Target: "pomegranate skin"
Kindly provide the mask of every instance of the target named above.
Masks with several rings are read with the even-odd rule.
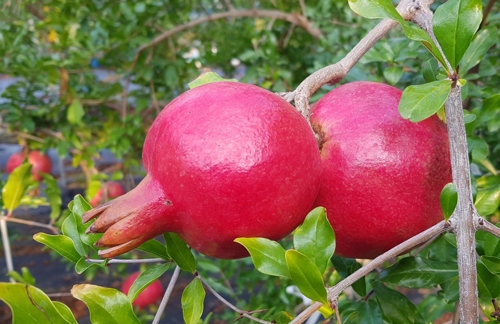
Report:
[[[31,172],[32,176],[35,181],[40,181],[44,178],[39,172],[50,174],[52,170],[52,164],[50,158],[45,154],[43,154],[39,151],[31,151],[28,155],[28,161],[32,166]],[[19,152],[10,156],[7,162],[6,169],[9,174],[16,168],[24,162],[25,156],[24,152]]]
[[[325,207],[337,239],[336,255],[354,258],[373,258],[437,223],[443,219],[439,198],[443,186],[452,181],[448,139],[446,126],[436,115],[416,124],[401,118],[398,112],[398,106],[402,92],[398,89],[387,85],[371,82],[354,82],[340,86],[321,98],[312,111],[311,120],[313,127],[322,135],[321,152],[323,164],[322,184],[315,205]]]
[[[143,148],[143,161],[148,174],[138,187],[126,194],[84,215],[84,221],[100,216],[91,227],[89,232],[106,232],[98,244],[109,248],[100,252],[103,257],[114,256],[164,232],[176,232],[193,248],[206,255],[219,258],[232,259],[248,256],[248,252],[233,240],[239,237],[264,237],[275,240],[283,238],[299,225],[312,206],[318,190],[321,172],[321,160],[314,135],[304,118],[288,103],[273,93],[255,86],[232,82],[218,82],[201,86],[185,93],[174,100],[159,114],[149,131]]]
[[[143,309],[150,305],[155,304],[162,298],[163,294],[163,287],[159,280],[155,280],[147,287],[142,291],[132,303],[133,305]],[[133,273],[127,277],[122,286],[121,290],[124,294],[128,294],[130,288],[141,272],[139,271]]]

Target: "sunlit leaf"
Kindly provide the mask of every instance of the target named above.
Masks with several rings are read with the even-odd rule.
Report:
[[[72,240],[68,237],[64,235],[51,235],[44,233],[38,233],[33,236],[34,240],[45,245],[72,262],[77,263],[80,259],[82,257],[76,249],[74,244]]]
[[[200,319],[203,312],[205,295],[206,294],[201,281],[199,278],[195,278],[192,282],[186,286],[183,292],[181,299],[182,308],[183,312],[183,317],[186,324],[197,324]]]
[[[289,250],[285,252],[285,257],[290,274],[290,277],[304,295],[312,300],[327,304],[327,293],[324,284],[321,272],[319,270],[313,262],[303,254],[295,250]]]
[[[7,181],[2,190],[2,197],[4,208],[8,210],[8,215],[11,215],[14,209],[18,207],[25,192],[28,186],[32,183],[31,168],[31,164],[27,163],[25,163],[16,168],[15,168],[9,176]]]
[[[451,90],[451,82],[448,80],[440,80],[424,84],[409,86],[403,92],[398,108],[399,112],[404,119],[408,119],[413,122],[417,122],[425,119],[436,113],[444,104]]]
[[[83,107],[78,99],[74,99],[69,107],[67,111],[67,119],[69,123],[77,125],[82,123],[82,118],[85,114]]]
[[[135,249],[150,253],[158,257],[162,258],[166,260],[170,260],[170,257],[167,252],[166,248],[167,247],[155,239],[152,239],[145,242]]]
[[[278,243],[265,238],[239,238],[234,241],[243,245],[249,252],[255,267],[259,271],[265,274],[276,276],[290,277],[290,273],[289,273],[285,258],[285,249]]]
[[[237,80],[235,79],[225,79],[218,75],[217,73],[209,71],[210,72],[205,72],[201,74],[198,78],[188,84],[189,88],[193,89],[202,85],[215,82],[223,82],[221,81],[230,82],[237,82]]]
[[[161,264],[150,267],[140,273],[140,274],[136,279],[130,288],[128,292],[128,299],[132,302],[137,298],[139,294],[162,275],[169,269],[170,263],[164,263],[166,264]]]
[[[500,204],[500,185],[492,187],[485,189],[479,189],[476,197],[475,204],[477,210],[480,215],[483,216],[491,215],[497,211]]]
[[[441,192],[440,197],[440,201],[445,220],[447,221],[451,216],[455,210],[457,204],[458,198],[458,194],[456,186],[452,183],[447,183],[444,187]]]
[[[128,298],[122,293],[116,289],[103,287],[87,284],[81,284],[72,286],[71,293],[74,297],[84,302],[90,310],[90,319],[93,324],[121,324],[125,323],[130,324],[136,323],[139,324],[141,323],[133,311],[132,305]]]

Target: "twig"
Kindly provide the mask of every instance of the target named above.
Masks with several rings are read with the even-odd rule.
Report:
[[[8,272],[14,271],[12,255],[12,251],[10,245],[7,226],[6,221],[6,217],[2,216],[0,220],[0,231],[4,248],[5,258]],[[11,278],[10,277],[10,282],[14,283],[15,281]]]
[[[136,264],[149,263],[168,262],[170,261],[160,258],[152,258],[150,259],[109,259],[107,263],[108,264]],[[101,263],[105,260],[101,259],[86,259],[85,261],[89,263]]]
[[[489,1],[485,9],[484,9],[482,22],[481,23],[480,28],[482,28],[486,25],[487,21],[487,19],[491,11],[496,0],[489,0]]]
[[[485,219],[481,218],[478,218],[478,223],[477,228],[488,232],[500,238],[500,228],[499,228],[490,222]]]
[[[358,280],[385,263],[386,261],[396,257],[417,246],[424,243],[438,235],[451,229],[450,225],[443,221],[400,244],[379,256],[338,283],[334,286],[327,289],[329,301],[335,301],[340,293],[350,286]],[[290,324],[295,324],[302,323],[320,308],[324,304],[317,302],[308,307],[293,320]]]
[[[55,227],[49,224],[47,224],[31,221],[26,220],[13,217],[0,216],[0,221],[4,221],[22,224],[32,226],[44,228],[51,230],[55,234],[59,233],[59,230]]]
[[[467,139],[464,122],[464,118],[459,84],[455,84],[445,104],[445,108],[450,147],[450,151],[453,181],[457,189],[458,195],[458,202],[455,211],[450,220],[453,220],[454,230],[456,234],[457,246],[457,258],[459,279],[460,307],[460,322],[471,324],[478,323],[478,302],[477,279],[475,235],[477,220],[475,217],[477,213],[474,206],[470,178],[470,169],[467,144]]]
[[[146,49],[155,46],[174,35],[178,33],[204,23],[211,21],[228,18],[257,17],[276,19],[278,19],[286,21],[301,27],[313,36],[317,38],[321,37],[321,31],[313,26],[305,17],[296,13],[287,13],[276,10],[238,10],[234,9],[228,11],[205,16],[182,25],[173,28],[164,32],[156,37],[149,43],[141,45],[137,50],[131,69],[134,67],[141,52]]]
[[[241,316],[245,317],[256,322],[264,324],[272,324],[271,322],[265,321],[250,315],[248,311],[244,311],[238,308],[232,304],[214,290],[199,274],[195,274],[203,283],[212,294],[227,306],[236,312]]]
[[[168,286],[160,304],[157,312],[156,313],[153,321],[152,324],[158,324],[165,310],[167,304],[174,288],[178,278],[181,271],[180,267],[176,265],[176,267],[171,278]]]
[[[388,19],[384,19],[361,40],[345,57],[335,64],[325,67],[315,72],[306,78],[297,88],[294,92],[282,96],[288,101],[295,100],[295,104],[298,111],[309,121],[310,109],[308,102],[311,96],[320,88],[327,83],[334,84],[342,80],[352,68],[367,51],[373,47],[376,42],[388,33],[391,29],[397,25],[396,21]],[[401,14],[404,19],[408,20],[412,19],[422,6],[425,6],[418,1],[408,0],[402,0],[396,9]]]

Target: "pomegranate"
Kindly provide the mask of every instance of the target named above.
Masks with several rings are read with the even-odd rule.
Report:
[[[143,309],[150,305],[155,304],[162,298],[163,294],[163,288],[159,280],[155,280],[141,292],[133,302],[133,305]],[[133,273],[127,277],[122,286],[121,290],[124,294],[128,294],[130,288],[141,272],[139,271]]]
[[[99,252],[102,257],[112,257],[131,250],[145,241],[165,232],[176,232],[195,250],[212,257],[230,259],[248,256],[246,248],[232,241],[239,237],[263,237],[278,241],[288,234],[300,224],[312,206],[320,186],[321,161],[316,140],[307,122],[292,106],[275,94],[255,86],[233,82],[215,82],[198,87],[184,93],[164,108],[154,122],[147,135],[143,150],[143,159],[147,174],[137,187],[126,194],[85,213],[83,217],[84,222],[99,217],[87,230],[92,233],[104,232],[103,236],[95,245],[108,248]]]
[[[321,153],[323,164],[322,183],[315,205],[325,207],[337,239],[336,254],[353,258],[373,258],[435,224],[443,219],[439,198],[442,189],[446,183],[451,182],[451,170],[446,126],[436,115],[416,124],[401,118],[398,112],[398,105],[402,92],[391,86],[370,82],[352,82],[336,88],[319,100],[312,111],[311,120],[313,127],[321,136]]]
[[[111,181],[103,184],[96,193],[94,197],[90,201],[91,206],[95,207],[102,203],[118,197],[126,193],[125,191],[120,183],[115,181]]]
[[[28,161],[32,166],[31,172],[32,178],[36,181],[41,181],[43,178],[40,172],[42,172],[50,174],[52,170],[52,164],[50,159],[47,155],[35,150],[36,151],[31,151],[28,155]],[[26,156],[24,152],[19,152],[10,156],[7,162],[6,169],[9,174],[16,168],[24,162]]]

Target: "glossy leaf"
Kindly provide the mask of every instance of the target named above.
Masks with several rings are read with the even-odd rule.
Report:
[[[155,239],[152,239],[145,242],[138,247],[137,246],[137,250],[139,250],[150,253],[158,257],[162,258],[166,260],[170,260],[170,257],[167,252],[166,248],[167,247]]]
[[[437,80],[438,70],[439,67],[436,59],[433,58],[425,62],[423,69],[423,77],[426,82],[432,82]]]
[[[455,210],[457,204],[458,198],[458,194],[456,186],[452,183],[447,183],[444,187],[441,192],[440,197],[440,201],[442,210],[444,215],[444,218],[447,222]]]
[[[326,304],[328,303],[326,290],[321,273],[315,264],[303,254],[295,250],[289,250],[285,252],[285,257],[291,279],[305,296],[313,300]]]
[[[486,189],[479,189],[476,197],[475,204],[476,208],[478,212],[481,216],[486,216],[495,213],[500,205],[500,185],[496,186]]]
[[[456,276],[440,284],[444,292],[444,299],[449,303],[457,302],[459,299],[459,280],[458,276]]]
[[[194,272],[196,269],[196,262],[194,256],[191,251],[186,244],[177,234],[173,233],[164,233],[164,237],[167,248],[167,252],[169,256],[173,259],[182,270],[189,272]]]
[[[84,213],[92,209],[92,207],[85,199],[82,195],[78,194],[74,198],[71,210],[79,219],[81,219]]]
[[[90,268],[94,268],[99,267],[101,268],[106,266],[108,261],[108,259],[104,260],[103,261],[98,263],[92,262],[88,262],[87,258],[85,257],[81,257],[75,265],[75,270],[78,274],[82,274],[83,273]]]
[[[27,163],[22,163],[19,167],[15,168],[9,176],[7,181],[2,190],[2,197],[4,208],[8,210],[8,216],[12,214],[13,210],[20,205],[21,199],[25,192],[28,186],[32,183],[31,168],[31,164]]]
[[[325,208],[321,207],[317,207],[310,212],[306,217],[302,225],[301,225],[294,231],[293,238],[294,248],[309,258],[318,268],[322,274],[326,269],[329,261],[335,250],[335,235],[331,225],[327,217]]]
[[[50,299],[43,291],[35,287],[29,285],[18,283],[8,283],[0,282],[0,299],[8,305],[12,312],[12,324],[24,324],[29,323],[40,324],[65,323],[78,324],[68,307],[60,303],[56,305]]]
[[[192,282],[186,286],[184,290],[181,298],[181,302],[184,320],[186,324],[197,324],[200,319],[203,312],[205,295],[206,295],[202,282],[199,278],[195,278]]]
[[[64,235],[51,235],[44,233],[38,233],[33,236],[34,240],[45,245],[72,262],[76,263],[80,260],[81,256],[78,251],[77,251],[73,242],[70,238]]]
[[[500,273],[500,258],[495,256],[481,256],[481,260],[485,267],[493,274],[499,275]]]
[[[481,29],[476,35],[464,54],[460,63],[460,71],[461,75],[465,75],[470,69],[480,63],[484,56],[490,48],[494,45],[498,43],[499,38],[498,31],[497,27],[493,25],[489,25]]]
[[[93,324],[121,324],[125,323],[130,324],[136,323],[139,324],[141,323],[133,311],[132,305],[127,297],[122,293],[116,289],[103,287],[87,284],[80,284],[72,286],[71,293],[74,297],[84,302],[89,309],[90,315],[90,319]]]
[[[380,324],[384,323],[383,321],[382,312],[380,307],[376,300],[372,299],[368,299],[368,300],[361,302],[357,310],[357,317],[358,323],[375,324]]]
[[[262,273],[269,275],[277,276],[290,277],[285,257],[285,249],[278,243],[265,238],[239,238],[234,241],[243,245],[248,251],[256,269]]]
[[[34,286],[35,284],[35,279],[32,275],[27,267],[22,267],[21,270],[21,274],[20,274],[16,271],[8,271],[7,275],[17,282],[25,284]]]
[[[453,68],[456,69],[459,63],[470,44],[474,35],[479,27],[482,19],[482,4],[481,0],[449,0],[437,8],[433,17],[433,29],[436,37],[442,48],[445,55]]]
[[[400,114],[404,119],[408,119],[413,122],[417,122],[425,119],[436,113],[444,104],[451,90],[451,82],[448,80],[440,80],[424,84],[409,86],[403,92],[398,109]]]
[[[496,236],[488,232],[484,231],[476,231],[476,240],[478,245],[483,248],[481,252],[478,248],[478,252],[480,255],[491,256],[496,257],[500,255],[500,239]],[[496,227],[500,227],[500,223],[496,223]]]
[[[380,277],[383,282],[394,284],[401,286],[412,288],[432,287],[458,275],[458,271],[456,262],[442,261],[437,261],[426,259],[419,257],[407,257],[402,259],[392,266],[381,273]]]
[[[336,256],[334,255],[331,259],[333,265],[340,276],[344,279],[362,267],[360,263],[359,263],[354,259]],[[356,293],[357,293],[361,296],[365,296],[367,292],[366,285],[366,280],[364,276],[355,282],[352,286]]]
[[[83,107],[78,99],[74,99],[69,107],[67,111],[67,119],[70,124],[72,124],[77,125],[82,123],[82,119],[85,114]]]
[[[419,28],[412,26],[401,17],[390,0],[348,0],[349,5],[353,11],[362,16],[369,19],[384,18],[392,19],[398,22],[402,28],[406,36],[410,39],[422,42],[422,43],[437,60],[444,66],[445,66],[442,55],[434,43],[426,32]]]
[[[48,198],[51,209],[50,218],[53,222],[58,218],[61,212],[61,207],[62,203],[61,192],[57,183],[57,182],[52,175],[46,173],[40,172],[44,180],[45,186],[46,184],[45,193]]]
[[[82,218],[83,214],[87,211],[92,209],[91,205],[79,194],[74,197],[74,200],[69,204],[69,208],[72,212],[73,216],[71,216],[71,222],[75,222],[70,226],[76,227],[77,231],[79,235],[80,241],[90,248],[94,249],[94,243],[98,241],[102,237],[102,233],[88,235],[86,232],[87,228],[91,226],[92,222],[89,222],[83,225]],[[75,235],[74,240],[76,241],[78,240]]]
[[[385,319],[389,321],[389,323],[408,324],[426,324],[425,321],[413,303],[404,295],[394,290],[387,287],[380,282],[374,282],[373,285],[375,296],[382,310]]]
[[[76,249],[81,256],[87,255],[87,250],[83,243],[81,239],[80,234],[77,223],[74,213],[70,213],[66,218],[61,226],[61,230],[63,234],[70,238],[73,242]]]
[[[477,266],[478,284],[479,298],[482,304],[487,303],[491,303],[491,299],[500,296],[500,278],[498,275],[491,273],[487,267],[481,262],[483,261],[478,261],[476,265]]]
[[[189,88],[193,89],[202,85],[215,82],[223,82],[221,81],[230,82],[237,82],[237,80],[235,79],[225,79],[220,76],[217,73],[209,71],[211,72],[205,72],[201,74],[198,78],[188,84]]]
[[[170,263],[164,263],[166,264],[161,264],[153,266],[148,268],[142,272],[140,274],[135,280],[129,290],[128,295],[129,301],[133,302],[141,292],[162,275],[169,269]]]

